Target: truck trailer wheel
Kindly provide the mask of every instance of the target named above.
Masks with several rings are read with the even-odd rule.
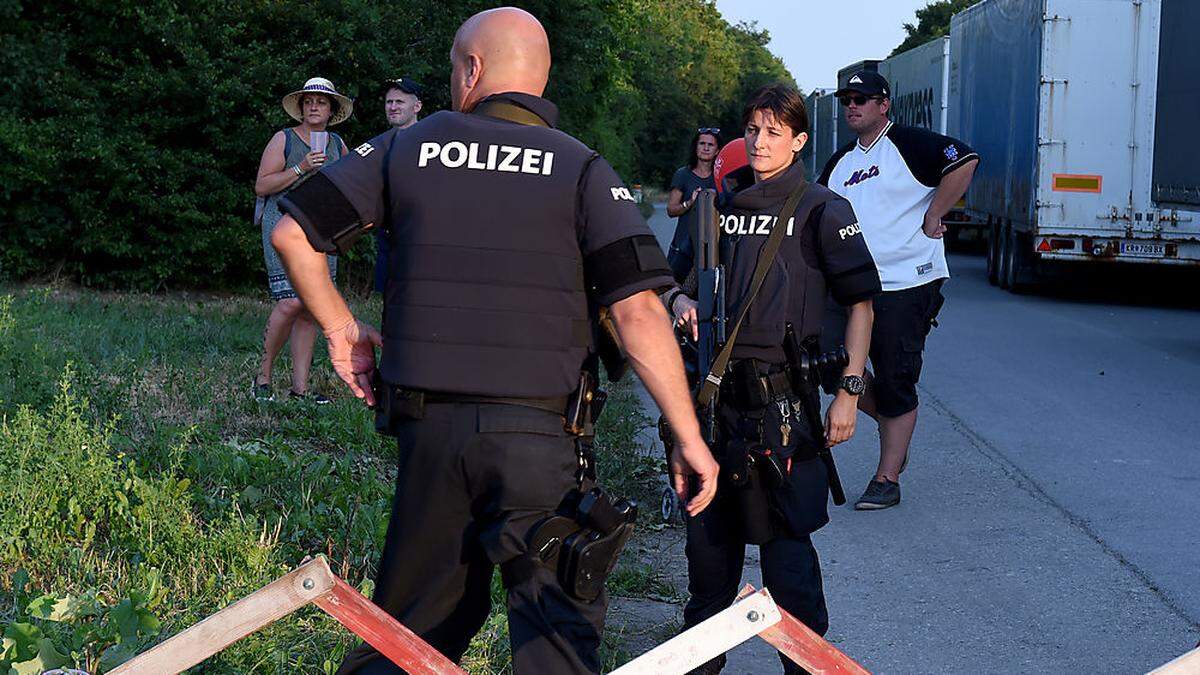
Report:
[[[997,225],[999,237],[997,257],[997,282],[999,287],[1006,290],[1010,288],[1011,268],[1013,262],[1012,230],[1011,224],[1006,221]]]
[[[1000,249],[999,226],[995,220],[989,218],[987,228],[987,256],[986,261],[987,277],[989,284],[994,286],[998,284],[999,276],[998,272],[1000,256]]]
[[[1037,272],[1030,243],[1027,236],[1017,231],[1010,224],[1007,229],[1008,233],[1005,244],[1006,257],[1005,272],[1001,282],[1003,287],[1014,293],[1024,293],[1033,290],[1037,283]]]

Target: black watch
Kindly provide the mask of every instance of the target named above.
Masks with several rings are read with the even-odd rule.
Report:
[[[858,396],[863,394],[865,390],[865,381],[863,377],[855,375],[844,375],[839,384],[839,388],[854,396]]]

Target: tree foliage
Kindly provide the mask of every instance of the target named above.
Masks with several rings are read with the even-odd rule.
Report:
[[[384,79],[408,74],[426,84],[425,111],[449,108],[449,49],[457,26],[470,14],[499,3],[480,0],[312,0],[303,4],[273,0],[10,0],[0,3],[0,70],[0,106],[0,273],[13,279],[57,274],[93,286],[156,289],[171,287],[242,288],[261,282],[261,234],[252,224],[253,180],[263,147],[273,132],[292,123],[279,106],[280,98],[314,75],[326,77],[357,101],[354,117],[335,128],[352,146],[386,129],[378,87]],[[602,152],[629,182],[661,184],[686,155],[686,143],[697,126],[737,127],[740,102],[751,87],[769,80],[792,80],[780,61],[765,50],[767,35],[753,26],[730,26],[718,13],[712,0],[517,0],[542,20],[550,35],[554,65],[547,95],[561,107],[563,128]],[[343,271],[368,266],[370,252],[362,246],[343,262]]]
[[[978,2],[980,0],[935,0],[923,8],[916,10],[917,24],[905,23],[903,27],[907,35],[904,41],[891,52],[890,57],[926,43],[936,38],[948,35],[952,16]]]

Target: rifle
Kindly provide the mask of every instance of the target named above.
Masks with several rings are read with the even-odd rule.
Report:
[[[720,263],[719,252],[718,217],[715,203],[716,191],[703,189],[696,197],[696,231],[693,235],[698,304],[697,379],[695,386],[697,394],[727,338],[726,293],[725,267]],[[712,397],[705,406],[702,416],[703,429],[706,441],[710,443],[716,443],[716,397]]]

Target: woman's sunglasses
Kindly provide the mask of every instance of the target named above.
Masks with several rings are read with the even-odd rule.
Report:
[[[697,130],[697,133],[702,134],[708,134],[715,135],[720,133],[720,129],[715,127],[702,127]]]
[[[844,107],[848,107],[852,101],[856,106],[863,106],[870,100],[879,100],[883,97],[875,96],[854,95],[856,96],[844,96],[839,98],[840,104]]]

